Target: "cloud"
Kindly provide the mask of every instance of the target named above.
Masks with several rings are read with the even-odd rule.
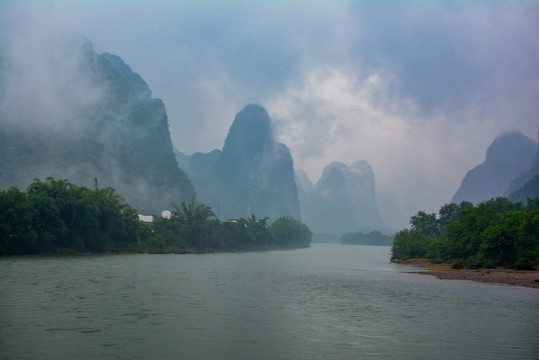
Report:
[[[374,169],[379,189],[409,188],[427,181],[427,168],[433,166],[438,157],[436,153],[442,149],[432,148],[437,139],[426,140],[433,137],[427,119],[420,118],[416,113],[417,106],[413,101],[394,99],[388,95],[389,82],[382,73],[362,74],[357,71],[332,69],[323,69],[309,74],[303,81],[292,84],[288,90],[268,105],[273,119],[278,123],[279,139],[290,146],[297,167],[305,169],[314,181],[319,177],[324,166],[335,159],[350,164],[359,160],[367,160]],[[401,193],[399,200],[410,202],[416,201]]]
[[[385,3],[379,6],[358,4],[355,8],[362,29],[356,52],[368,65],[376,67],[382,65],[391,69],[399,80],[394,91],[412,97],[426,110],[436,110],[451,111],[454,105],[473,102],[482,103],[494,97],[509,97],[512,101],[524,96],[530,89],[530,75],[538,79],[536,60],[539,55],[539,47],[534,35],[539,29],[536,17],[539,12],[539,3],[481,2],[465,3],[443,2],[419,3],[415,2]]]
[[[485,110],[472,103],[448,113],[438,112],[427,112],[412,98],[400,97],[391,91],[395,75],[385,72],[363,72],[357,69],[322,68],[307,73],[303,79],[294,81],[286,91],[281,93],[268,103],[268,108],[277,128],[280,140],[290,146],[296,167],[305,169],[312,180],[316,182],[326,164],[336,160],[350,164],[359,160],[366,160],[371,164],[377,179],[377,187],[391,207],[402,207],[401,216],[393,215],[403,227],[411,215],[421,209],[435,212],[452,197],[465,173],[483,160],[486,149],[492,140],[507,127],[503,118],[485,118],[482,114]]]
[[[198,3],[194,2],[142,2],[126,4],[122,2],[104,3],[55,3],[57,11],[68,21],[77,25],[92,40],[97,51],[108,51],[119,55],[148,82],[155,96],[164,99],[169,115],[173,140],[180,150],[190,153],[196,151],[208,151],[221,146],[236,113],[248,103],[265,103],[266,99],[285,89],[290,81],[312,62],[339,62],[343,59],[340,55],[350,42],[346,40],[353,27],[340,21],[346,14],[345,3],[316,3],[306,7],[300,3],[266,2],[257,3],[227,2]]]
[[[1,109],[5,120],[26,127],[31,126],[37,129],[76,129],[77,112],[94,103],[102,94],[99,88],[86,80],[85,72],[87,63],[84,58],[84,48],[90,45],[81,34],[58,19],[49,4],[24,3],[20,4],[9,3],[2,5],[0,18],[1,26],[1,46],[0,50],[2,87],[2,98]]]
[[[435,211],[454,194],[467,170],[482,162],[489,143],[502,132],[516,129],[535,139],[539,125],[539,44],[535,37],[539,30],[539,2],[525,2],[260,2],[62,2],[53,2],[52,10],[43,13],[36,2],[2,8],[2,30],[17,28],[16,33],[1,31],[2,42],[25,52],[24,36],[45,36],[48,29],[69,34],[75,28],[90,39],[98,52],[108,51],[119,55],[147,81],[155,97],[163,98],[168,113],[172,139],[179,150],[189,153],[220,148],[236,113],[248,103],[259,103],[265,106],[275,122],[281,140],[291,148],[296,166],[305,168],[314,181],[331,161],[353,162],[364,158],[372,165],[380,191],[393,193],[407,218],[419,209]],[[36,84],[46,84],[46,76],[64,76],[55,69],[35,69]],[[16,27],[17,22],[26,16],[34,16],[33,28]],[[40,51],[55,44],[51,36]],[[31,58],[26,58],[20,68],[32,66]],[[14,40],[21,34],[21,44]],[[39,55],[30,48],[28,54]]]

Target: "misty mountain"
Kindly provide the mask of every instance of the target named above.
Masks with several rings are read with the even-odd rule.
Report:
[[[531,199],[539,197],[539,175],[535,175],[534,177],[525,183],[522,187],[508,195],[508,199],[513,202],[517,202],[519,201],[523,203],[523,204],[527,204],[528,197]]]
[[[450,202],[458,203],[462,201],[470,201],[476,204],[490,199],[494,197],[507,196],[508,191],[515,190],[519,188],[533,176],[532,174],[519,176],[530,169],[537,152],[537,143],[519,132],[511,132],[498,136],[488,148],[485,161],[468,172],[462,181],[461,185]]]
[[[177,156],[178,163],[188,165],[184,167],[197,191],[199,201],[210,205],[221,219],[247,217],[254,213],[258,217],[269,217],[272,221],[283,215],[289,215],[299,220],[300,215],[296,184],[294,179],[293,162],[289,150],[284,144],[276,142],[273,136],[271,120],[263,106],[251,104],[238,113],[227,135],[223,149],[204,154],[196,153],[188,157],[180,153]]]
[[[539,142],[538,144],[536,155],[534,160],[530,169],[518,175],[510,184],[505,195],[513,202],[520,201],[526,204],[528,196],[530,198],[539,197]]]
[[[165,107],[162,101],[151,97],[151,92],[146,82],[127,65],[120,57],[106,53],[99,55],[95,53],[90,43],[82,39],[72,38],[64,43],[61,39],[42,51],[45,55],[25,62],[17,61],[8,53],[2,53],[0,74],[4,90],[0,96],[0,188],[5,189],[13,185],[24,190],[35,177],[43,179],[50,176],[58,179],[64,178],[75,184],[92,187],[96,178],[100,187],[113,187],[129,204],[143,212],[156,214],[170,207],[170,203],[188,200],[194,195],[194,190],[186,174],[178,167],[173,153]]]
[[[380,229],[386,229],[379,212],[376,200],[374,173],[367,161],[359,161],[349,166],[339,162],[334,162],[326,166],[321,177],[316,184],[313,184],[302,170],[296,170],[296,177],[303,221],[316,233],[328,233],[339,234],[358,231],[370,231]]]

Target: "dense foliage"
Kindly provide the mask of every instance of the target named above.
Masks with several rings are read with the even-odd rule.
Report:
[[[358,232],[354,232],[346,233],[341,236],[341,241],[343,244],[360,245],[368,245],[387,246],[391,246],[393,242],[393,237],[384,234],[378,231],[373,231],[369,233]]]
[[[434,213],[428,214],[422,211],[410,219],[411,229],[404,229],[396,234],[392,249],[392,260],[403,260],[415,258],[427,258],[437,261],[445,261],[452,262],[455,267],[468,267],[472,268],[501,266],[520,269],[532,268],[539,264],[539,198],[529,199],[526,207],[519,202],[513,203],[505,198],[496,198],[479,204],[475,207],[471,202],[452,203],[444,205],[440,210],[438,216]]]
[[[136,210],[126,204],[112,188],[99,189],[97,183],[94,190],[72,184],[67,181],[48,178],[45,182],[35,179],[25,193],[14,187],[0,193],[0,254],[70,253],[74,252],[143,251],[159,252],[203,250],[256,250],[268,248],[293,248],[304,247],[310,244],[312,234],[306,225],[290,217],[281,217],[268,227],[267,218],[257,220],[254,214],[251,218],[222,222],[218,220],[210,207],[196,203],[194,197],[189,204],[182,202],[180,206],[175,206],[174,216],[169,219],[157,218],[151,226],[139,221]]]
[[[154,231],[148,243],[152,247],[168,250],[173,249],[192,249],[230,251],[235,250],[257,250],[283,248],[289,249],[309,246],[313,234],[304,223],[287,216],[278,219],[269,226],[267,222],[268,218],[257,219],[254,213],[251,217],[224,221],[217,220],[210,207],[202,204],[196,204],[194,198],[190,204],[181,203],[181,207],[175,206],[176,211],[174,216],[169,219],[165,218],[159,218],[154,221]]]
[[[100,189],[96,186],[94,190],[74,185],[65,180],[56,180],[49,177],[46,182],[35,179],[25,193],[14,187],[0,193],[0,254],[48,253],[71,250],[99,252],[134,246],[150,233],[150,228],[138,221],[136,210],[125,204],[112,188]]]

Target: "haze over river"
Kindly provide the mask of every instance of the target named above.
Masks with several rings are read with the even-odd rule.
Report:
[[[289,251],[205,254],[201,255],[113,255],[8,257],[0,258],[0,359],[279,359],[302,360],[326,359],[539,359],[539,290],[517,287],[437,279],[433,277],[407,273],[415,268],[389,263],[390,247],[314,244],[311,248]]]

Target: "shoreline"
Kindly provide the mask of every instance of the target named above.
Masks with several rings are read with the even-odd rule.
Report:
[[[284,247],[278,246],[237,249],[233,249],[191,248],[187,248],[167,247],[163,248],[155,247],[144,247],[120,249],[115,249],[107,251],[93,252],[80,252],[73,249],[60,249],[55,252],[29,253],[5,254],[0,254],[0,259],[4,258],[26,256],[32,257],[49,256],[81,256],[104,255],[135,255],[139,254],[160,255],[168,255],[172,254],[179,255],[199,255],[225,253],[238,253],[259,252],[282,251],[287,251],[307,248],[311,247],[310,243],[308,246],[298,247]]]
[[[411,271],[410,273],[434,276],[442,280],[465,280],[486,283],[501,284],[515,286],[519,286],[539,289],[539,270],[520,270],[508,269],[500,267],[496,268],[464,269],[452,269],[451,264],[445,263],[439,264],[435,264],[425,259],[416,259],[408,261],[397,261],[394,263],[409,265],[422,268],[422,271]]]

